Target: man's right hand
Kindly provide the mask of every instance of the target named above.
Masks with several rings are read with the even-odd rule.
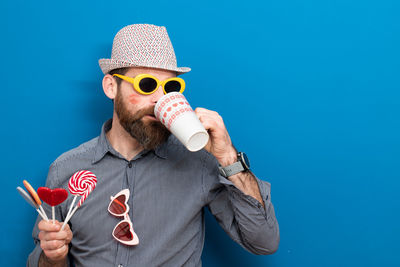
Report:
[[[42,249],[44,254],[41,256],[46,256],[46,261],[54,266],[59,264],[63,266],[66,262],[68,251],[68,245],[72,239],[73,235],[68,224],[65,226],[64,230],[60,231],[62,224],[56,220],[54,225],[51,220],[47,221],[43,220],[39,222],[38,227],[40,231],[38,236],[40,240],[40,245]]]

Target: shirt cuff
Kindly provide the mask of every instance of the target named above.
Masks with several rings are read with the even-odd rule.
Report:
[[[229,197],[231,201],[245,201],[251,205],[251,206],[256,207],[261,210],[262,214],[267,218],[267,211],[269,210],[270,202],[270,183],[266,182],[259,179],[252,173],[256,180],[259,188],[261,197],[264,202],[264,206],[258,200],[251,196],[244,193],[238,188],[228,179],[221,175],[219,175],[219,182],[225,185],[230,194],[229,193]]]

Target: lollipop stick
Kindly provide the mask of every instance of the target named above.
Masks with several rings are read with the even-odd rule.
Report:
[[[65,227],[65,226],[68,222],[77,209],[79,207],[77,206],[76,206],[73,211],[69,214],[67,216],[61,228],[62,231]]]
[[[55,224],[55,208],[56,207],[52,206],[52,216],[53,224]]]
[[[77,197],[77,195],[75,195],[68,211],[67,216],[66,214],[66,219],[67,219],[71,212]]]
[[[46,219],[43,215],[39,209],[36,209],[36,210],[40,216],[41,216],[43,220],[47,220]]]
[[[69,219],[68,217],[68,221],[74,214],[78,208],[78,207],[77,205],[71,213]]]
[[[41,204],[39,207],[42,213],[46,220],[47,222],[49,220]]]

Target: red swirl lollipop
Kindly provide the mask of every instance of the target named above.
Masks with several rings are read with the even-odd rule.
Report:
[[[97,179],[95,174],[89,171],[85,170],[81,170],[73,174],[70,179],[68,184],[69,190],[71,194],[75,195],[75,196],[66,217],[66,219],[61,229],[63,229],[69,220],[75,212],[82,204],[95,187],[97,182]],[[80,200],[74,209],[72,211],[72,208],[78,196],[81,196]]]
[[[96,177],[92,172],[83,170],[77,172],[70,178],[68,186],[71,194],[78,195],[82,196],[77,206],[78,207],[80,207],[87,197],[92,191],[95,187],[97,182],[97,178]]]

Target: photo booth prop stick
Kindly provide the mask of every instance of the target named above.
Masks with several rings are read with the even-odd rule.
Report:
[[[95,174],[89,171],[85,170],[81,170],[73,174],[69,181],[68,186],[71,194],[75,195],[64,222],[61,230],[63,230],[65,226],[76,211],[82,204],[90,193],[92,192],[96,185],[97,181]],[[82,196],[74,209],[72,210],[74,204],[78,196]]]
[[[31,206],[35,208],[38,213],[42,218],[44,220],[46,220],[45,216],[42,213],[39,209],[39,207],[33,199],[25,190],[18,186],[17,189],[17,190],[20,194]]]
[[[55,206],[59,205],[60,204],[67,199],[68,195],[68,193],[65,189],[61,188],[52,189],[45,187],[39,187],[37,191],[37,192],[39,196],[43,201],[52,207],[52,217],[53,225],[55,222]]]
[[[28,192],[31,196],[34,201],[38,206],[40,210],[41,211],[43,216],[44,216],[46,221],[48,221],[48,218],[42,206],[42,203],[39,197],[36,192],[30,184],[25,180],[24,179],[23,183]]]

